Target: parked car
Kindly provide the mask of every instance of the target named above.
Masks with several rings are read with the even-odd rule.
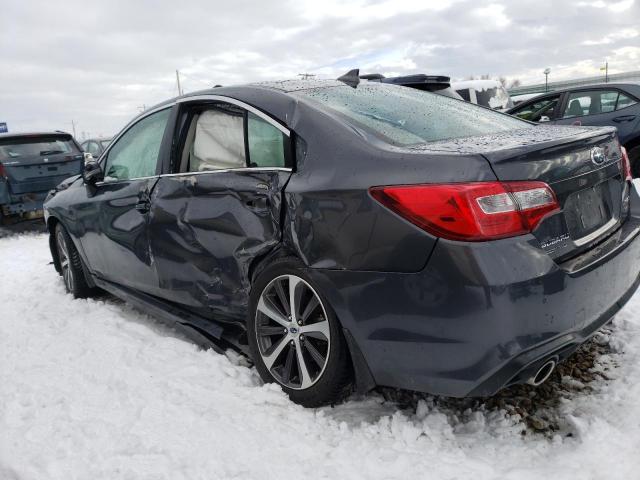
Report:
[[[70,294],[82,298],[99,286],[188,332],[196,332],[249,353],[264,381],[278,383],[293,400],[308,407],[337,402],[354,386],[360,392],[381,384],[457,397],[490,395],[509,385],[528,382],[538,386],[558,364],[613,317],[638,287],[640,267],[640,201],[614,128],[541,126],[457,100],[384,83],[355,81],[287,81],[217,88],[181,96],[143,112],[114,138],[99,162],[88,162],[82,177],[67,180],[47,197],[45,212],[54,264]]]
[[[42,215],[42,205],[47,193],[67,177],[81,174],[83,157],[80,148],[70,134],[61,132],[44,132],[40,133],[10,133],[0,134],[0,222],[13,221],[25,218],[32,218]]]
[[[479,105],[488,108],[503,111],[513,107],[513,103],[507,91],[499,81],[488,79],[482,80],[472,80],[453,82],[452,87],[465,101]]]
[[[109,144],[112,138],[91,138],[82,142],[80,146],[85,154],[90,154],[90,156],[86,155],[84,157],[88,160],[92,158],[99,158]]]
[[[630,160],[634,177],[640,176],[640,84],[604,83],[557,91],[537,97],[508,111],[512,115],[531,121],[562,125],[607,126],[617,127],[620,142],[627,150]]]
[[[374,82],[386,83],[408,87],[424,91],[428,91],[460,100],[464,99],[460,95],[451,88],[450,77],[437,75],[431,75],[419,74],[391,77],[386,77],[380,74],[366,74],[358,76],[359,78]]]

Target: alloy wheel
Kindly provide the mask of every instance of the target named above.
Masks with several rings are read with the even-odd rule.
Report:
[[[61,269],[63,278],[68,291],[73,292],[73,271],[71,267],[70,260],[69,249],[65,238],[63,233],[60,229],[56,235],[58,254]]]
[[[266,367],[277,381],[288,388],[300,390],[311,387],[319,380],[326,367],[329,357],[331,337],[328,316],[320,298],[313,288],[303,279],[295,275],[282,275],[272,280],[262,292],[257,306],[255,326],[259,352]]]

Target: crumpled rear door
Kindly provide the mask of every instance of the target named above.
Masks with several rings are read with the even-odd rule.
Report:
[[[203,315],[212,314],[218,318],[242,318],[247,307],[249,291],[249,269],[253,261],[273,249],[281,240],[281,219],[282,191],[291,173],[288,169],[276,169],[247,168],[243,169],[162,176],[152,194],[149,238],[151,252],[164,298]]]

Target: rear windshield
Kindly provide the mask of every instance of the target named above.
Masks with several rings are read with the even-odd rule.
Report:
[[[79,153],[72,141],[69,137],[53,137],[34,137],[12,138],[4,140],[0,140],[0,160],[4,160],[31,157],[46,156],[60,154]]]
[[[102,149],[106,149],[109,144],[110,144],[111,140],[109,139],[107,140],[100,140],[100,143],[102,147]]]
[[[399,86],[377,84],[373,82],[359,85],[355,88],[347,87],[322,87],[294,92],[315,102],[321,107],[345,115],[359,124],[382,136],[391,143],[407,145],[478,135],[483,135],[522,128],[531,125],[518,119],[454,99],[440,95]]]

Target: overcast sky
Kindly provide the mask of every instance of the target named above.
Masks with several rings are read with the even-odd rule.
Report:
[[[542,83],[544,67],[551,67],[550,81],[597,74],[608,58],[610,72],[640,70],[640,0],[595,0],[577,1],[527,0],[510,1],[420,0],[361,1],[303,0],[273,2],[254,0],[103,0],[2,0],[0,7],[0,122],[7,121],[10,131],[57,129],[70,131],[75,120],[77,134],[112,135],[142,108],[177,95],[175,70],[179,68],[185,93],[217,84],[229,84],[268,79],[291,78],[304,71],[331,78],[357,66],[364,72],[379,72],[387,75],[413,73],[445,74],[455,79],[484,74],[520,79],[525,83]]]

